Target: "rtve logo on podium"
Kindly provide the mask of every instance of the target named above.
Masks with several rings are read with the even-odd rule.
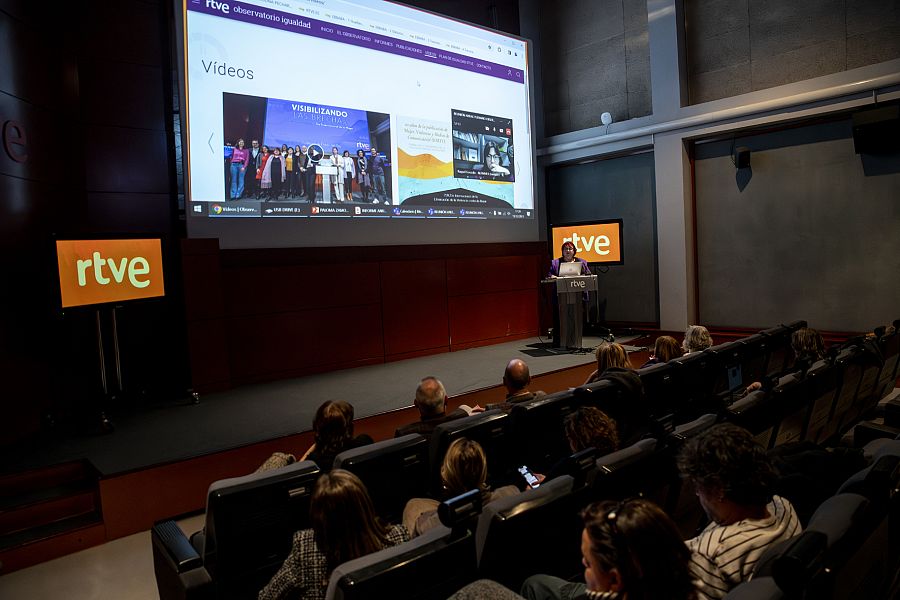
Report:
[[[164,287],[161,248],[161,239],[120,239],[116,240],[60,240],[56,242],[61,295],[63,308],[164,296]]]

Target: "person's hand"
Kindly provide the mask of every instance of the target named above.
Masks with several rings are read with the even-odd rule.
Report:
[[[757,381],[755,381],[748,385],[746,389],[747,393],[753,392],[758,390],[762,388],[762,383]]]
[[[471,412],[472,414],[477,413],[481,413],[485,412],[485,408],[480,406],[476,404],[473,408],[472,406]]]
[[[546,478],[546,475],[538,473],[533,473],[534,475],[538,480],[538,486],[543,483]],[[537,489],[531,485],[530,485],[525,486],[529,489]]]

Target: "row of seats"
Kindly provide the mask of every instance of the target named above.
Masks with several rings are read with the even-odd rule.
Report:
[[[593,500],[643,495],[659,503],[675,520],[685,537],[693,535],[704,517],[692,492],[682,487],[673,461],[681,442],[721,419],[730,419],[750,429],[768,447],[803,439],[823,443],[848,426],[894,383],[899,355],[896,334],[877,339],[884,360],[869,365],[857,343],[802,373],[781,378],[772,390],[765,389],[732,403],[721,392],[735,383],[734,366],[722,357],[740,358],[741,379],[747,383],[758,374],[777,375],[788,365],[784,347],[801,321],[700,353],[638,371],[646,389],[648,405],[661,407],[651,411],[652,436],[615,453],[599,459],[592,450],[569,457],[556,466],[562,475],[532,491],[490,504],[474,526],[462,509],[448,512],[447,529],[413,541],[407,549],[429,555],[434,545],[454,552],[473,549],[475,569],[465,569],[469,575],[489,576],[516,588],[525,576],[541,571],[568,577],[579,573],[577,510]],[[209,489],[205,547],[193,548],[173,522],[157,524],[153,531],[154,562],[161,598],[250,597],[270,579],[290,550],[292,532],[308,527],[309,499],[320,469],[307,461],[272,472],[218,482]],[[396,523],[407,500],[437,492],[439,466],[450,443],[461,436],[479,441],[486,451],[494,485],[506,483],[518,464],[544,469],[568,455],[562,421],[579,406],[627,402],[619,388],[606,380],[516,405],[510,413],[492,411],[442,424],[429,441],[415,434],[348,451],[336,457],[335,466],[355,472],[367,486],[380,515]],[[672,425],[702,407],[715,407],[719,411],[676,426]],[[706,383],[686,383],[689,373],[706,373]],[[716,371],[710,363],[732,371],[730,384]],[[678,381],[688,390],[667,396]],[[536,545],[540,547],[523,558],[519,549]],[[437,598],[443,589],[432,575]]]
[[[712,414],[680,427],[664,441],[650,437],[617,452],[598,458],[593,448],[572,456],[566,473],[548,481],[536,489],[492,503],[482,512],[480,494],[454,501],[451,510],[442,505],[443,533],[429,533],[401,547],[419,554],[430,554],[437,546],[452,554],[465,546],[475,568],[465,570],[466,577],[487,576],[515,587],[530,574],[540,571],[574,577],[581,570],[577,540],[580,533],[579,509],[594,501],[643,495],[679,513],[679,506],[693,506],[693,528],[703,516],[692,494],[682,489],[674,465],[674,456],[682,441],[717,422]],[[157,524],[152,531],[154,566],[161,598],[249,598],[270,580],[290,551],[293,532],[307,527],[311,492],[321,471],[315,463],[307,460],[284,468],[216,482],[209,490],[203,547],[195,548],[172,520]],[[426,490],[428,472],[423,470],[425,441],[418,433],[349,451],[338,456],[335,465],[356,473],[366,485],[377,508],[389,514],[401,508],[413,492]],[[448,582],[433,574],[420,583],[440,598],[445,584],[456,589],[468,582],[452,576]],[[533,543],[541,539],[540,548],[512,562],[509,554]],[[476,420],[483,423],[486,415],[478,415]],[[680,509],[683,516],[691,511]]]
[[[754,579],[735,588],[725,597],[729,600],[775,600],[786,598],[844,599],[894,597],[900,590],[900,457],[900,439],[879,446],[873,453],[873,463],[847,480],[835,495],[820,505],[801,534],[768,550],[757,564]]]

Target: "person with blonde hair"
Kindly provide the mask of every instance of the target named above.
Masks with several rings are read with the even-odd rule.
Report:
[[[649,411],[643,396],[643,383],[631,367],[627,352],[620,344],[612,342],[603,342],[596,348],[597,368],[588,378],[584,385],[588,385],[604,381],[609,381],[620,389],[621,393],[617,397],[606,395],[598,406],[601,410],[614,420],[618,427],[619,438],[623,448],[635,442],[647,432],[649,425]]]
[[[311,528],[294,533],[292,550],[282,566],[272,579],[259,593],[259,600],[278,600],[290,598],[300,598],[306,600],[319,600],[325,598],[329,578],[333,570],[342,563],[409,540],[409,532],[401,525],[387,526],[376,516],[373,504],[365,486],[356,475],[340,468],[322,475],[317,481],[310,502]]]
[[[498,499],[519,493],[518,489],[515,485],[504,486],[492,492],[488,482],[487,456],[478,442],[464,438],[459,438],[451,443],[444,457],[440,471],[444,498],[449,499],[476,489],[481,492],[483,506]],[[415,537],[434,527],[440,523],[437,514],[438,501],[426,498],[414,498],[407,503],[403,515],[403,523]]]
[[[712,339],[706,327],[699,325],[692,325],[687,328],[682,345],[685,354],[704,350],[712,346]]]
[[[606,372],[610,369],[631,370],[631,365],[627,353],[622,345],[614,342],[602,342],[597,347],[595,351],[595,355],[597,362],[597,369],[593,371],[585,382],[587,384],[599,381]]]

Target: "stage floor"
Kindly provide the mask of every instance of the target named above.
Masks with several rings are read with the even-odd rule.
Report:
[[[242,387],[201,397],[199,404],[180,404],[154,408],[114,417],[115,431],[104,436],[46,435],[3,457],[0,470],[7,472],[43,467],[68,461],[86,459],[105,477],[165,463],[188,459],[310,430],[315,410],[325,400],[346,400],[354,406],[357,419],[412,406],[416,386],[423,376],[437,376],[444,384],[450,397],[500,385],[505,366],[513,357],[526,360],[533,376],[587,364],[595,360],[592,353],[571,354],[554,352],[537,337],[461,351]],[[602,339],[585,337],[583,346],[589,349],[596,347]],[[616,338],[625,345],[637,336]]]

